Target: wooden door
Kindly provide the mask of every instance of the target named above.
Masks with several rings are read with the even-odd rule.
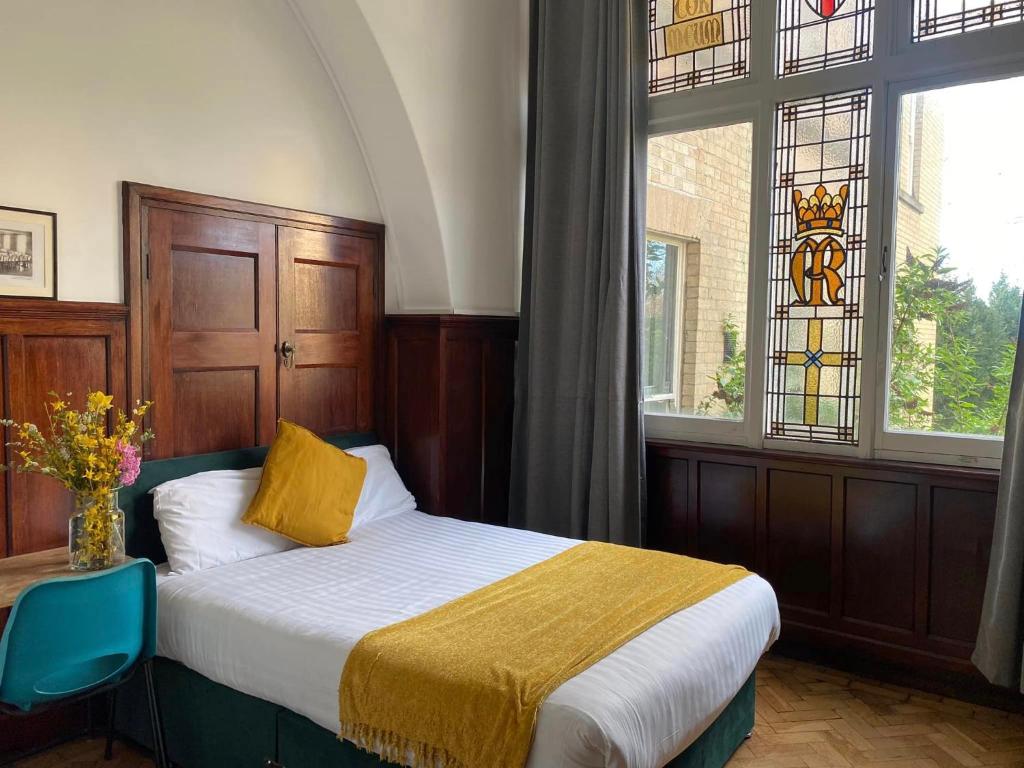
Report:
[[[275,226],[264,222],[164,208],[147,208],[148,263],[143,284],[148,343],[144,345],[145,398],[155,400],[152,423],[156,433],[149,458],[187,455],[270,443],[274,435],[276,415],[276,293]]]
[[[279,338],[282,354],[279,370],[280,416],[322,434],[373,429],[375,349],[378,319],[376,278],[377,238],[283,226],[278,228],[279,311]]]

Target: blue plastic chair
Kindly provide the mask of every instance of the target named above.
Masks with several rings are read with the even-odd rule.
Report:
[[[0,709],[11,714],[23,714],[108,692],[110,712],[107,746],[108,760],[111,753],[116,689],[140,667],[144,670],[157,765],[162,768],[167,765],[151,663],[156,647],[156,616],[157,606],[154,564],[141,558],[110,569],[87,574],[55,578],[35,583],[21,592],[13,605],[0,645]]]

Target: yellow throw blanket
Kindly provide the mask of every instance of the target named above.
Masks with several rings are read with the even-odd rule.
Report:
[[[540,705],[553,690],[658,622],[704,599],[748,575],[747,570],[665,553],[588,541],[504,579],[413,618],[366,634],[350,653],[342,675],[339,694],[340,736],[390,761],[419,768],[522,768],[528,755]]]

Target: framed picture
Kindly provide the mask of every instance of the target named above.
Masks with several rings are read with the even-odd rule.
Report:
[[[56,232],[56,213],[0,206],[0,297],[27,297],[56,299],[57,265]]]

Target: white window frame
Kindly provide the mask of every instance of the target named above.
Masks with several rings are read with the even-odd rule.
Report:
[[[682,330],[679,323],[685,314],[686,267],[688,262],[688,245],[696,241],[690,239],[648,228],[645,232],[645,241],[655,240],[674,246],[677,250],[676,276],[674,289],[676,300],[676,305],[675,309],[677,326],[674,330],[673,343],[673,360],[672,391],[667,395],[658,395],[650,399],[645,399],[644,403],[675,398],[678,394],[681,386],[680,368],[679,363],[682,358]]]
[[[654,438],[693,440],[731,444],[746,444],[749,439],[749,408],[743,420],[737,420],[695,415],[645,414],[645,429],[647,436]],[[707,115],[689,116],[678,116],[666,122],[657,133],[651,132],[650,136],[661,135],[752,122],[752,173],[754,179],[760,162],[757,149],[758,123],[759,116],[748,109],[732,110],[719,110],[713,117]],[[750,374],[751,326],[752,298],[750,287],[754,279],[753,259],[748,259],[748,273],[746,347],[748,351],[744,398],[745,407],[752,397]],[[753,253],[755,229],[752,215],[751,219],[749,252]],[[758,197],[752,185],[752,214],[755,209],[753,200]]]
[[[748,78],[650,97],[648,135],[653,136],[745,122],[753,122],[753,146],[746,342],[747,360],[744,420],[738,422],[698,416],[651,414],[645,417],[646,432],[650,438],[733,444],[748,447],[800,452],[815,451],[850,457],[894,459],[996,467],[1002,450],[1002,439],[885,431],[886,417],[892,271],[883,270],[883,247],[893,243],[898,183],[898,97],[906,92],[1024,74],[1024,21],[915,43],[910,42],[912,4],[906,0],[876,0],[874,54],[870,61],[782,78],[774,77],[775,19],[777,0],[751,2],[749,74]],[[847,446],[765,438],[764,431],[770,221],[775,107],[781,102],[858,89],[871,87],[870,144],[864,290],[859,445]]]

